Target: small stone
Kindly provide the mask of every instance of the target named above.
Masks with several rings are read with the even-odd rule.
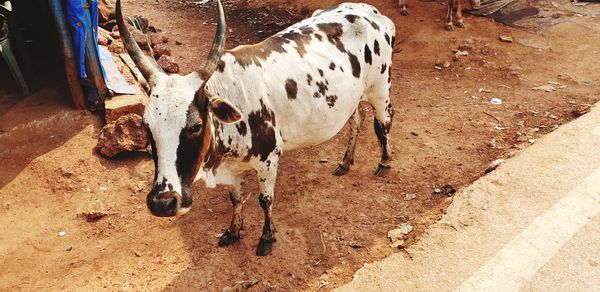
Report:
[[[67,251],[71,251],[73,248],[71,245],[67,247],[66,250]]]
[[[490,100],[490,104],[497,105],[501,105],[503,103],[501,99],[496,97],[495,97],[491,99]]]
[[[66,233],[65,231],[62,231],[58,232],[58,234],[59,237],[63,237],[67,234]]]
[[[113,42],[112,44],[108,46],[108,50],[111,52],[118,54],[120,54],[125,53],[125,49],[123,44],[120,42]]]
[[[363,248],[365,247],[362,243],[354,241],[352,241],[348,243],[349,246],[353,248]]]
[[[137,251],[134,251],[135,256],[137,257],[141,257],[142,255],[142,253],[136,250]]]
[[[467,51],[456,50],[455,55],[454,54],[455,58],[457,58],[463,56],[468,56],[469,54],[469,52]]]
[[[328,161],[328,159],[324,158],[322,158],[322,160],[321,158],[319,162],[322,163],[327,163]]]
[[[417,193],[406,193],[404,197],[404,201],[409,201],[415,199],[417,195],[415,194]]]
[[[548,92],[552,92],[556,90],[556,88],[555,86],[550,84],[545,84],[547,85],[544,85],[532,88],[530,89],[535,90]]]
[[[511,43],[514,41],[512,37],[510,36],[501,35],[500,37],[499,35],[499,39],[504,42]]]
[[[405,238],[407,234],[411,232],[414,228],[408,223],[404,223],[399,225],[394,229],[389,231],[387,235],[388,237],[391,241],[390,246],[394,248],[401,247],[404,243]]]

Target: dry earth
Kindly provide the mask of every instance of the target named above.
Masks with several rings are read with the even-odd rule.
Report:
[[[274,211],[279,240],[271,256],[260,258],[253,254],[260,233],[262,214],[254,195],[246,205],[244,239],[226,249],[217,246],[215,237],[227,227],[231,215],[226,189],[207,190],[199,182],[195,189],[193,210],[182,218],[168,219],[151,217],[144,204],[154,168],[149,156],[142,153],[125,154],[114,160],[103,159],[92,151],[101,126],[99,119],[91,114],[72,110],[63,87],[49,88],[22,100],[3,101],[0,119],[0,290],[96,290],[104,288],[111,290],[219,290],[241,280],[260,279],[253,291],[316,289],[327,279],[327,290],[349,281],[354,271],[365,263],[398,252],[388,246],[387,231],[406,221],[414,227],[406,243],[412,245],[429,225],[441,217],[453,198],[431,194],[434,187],[447,184],[462,188],[482,175],[489,162],[534,143],[535,139],[574,118],[572,111],[584,104],[593,104],[599,99],[600,79],[599,36],[600,16],[563,13],[542,29],[507,27],[486,18],[467,18],[467,29],[450,32],[443,31],[441,18],[446,7],[435,2],[409,2],[410,17],[401,17],[394,1],[370,1],[397,24],[399,53],[394,56],[393,97],[396,114],[393,129],[394,171],[386,178],[373,177],[379,150],[370,123],[366,123],[360,136],[356,164],[348,175],[340,178],[330,175],[344,151],[347,129],[325,144],[285,154],[279,170]],[[153,1],[125,0],[126,14],[142,14],[181,46],[172,45],[173,56],[186,73],[202,62],[214,33],[214,5],[197,5],[189,1]],[[271,0],[267,9],[242,1],[227,1],[230,46],[255,42],[312,12],[335,1],[281,1]],[[530,88],[556,82],[559,89],[549,93]],[[255,175],[249,174],[246,192],[256,193]],[[546,0],[535,4],[555,10],[570,8],[569,2],[560,1],[561,8],[554,9]],[[500,35],[511,35],[516,42],[507,43],[497,40]],[[455,49],[469,51],[469,55],[453,59]],[[108,215],[96,220],[87,220],[98,211]],[[448,61],[449,67],[436,70],[434,64]],[[501,98],[502,105],[489,104],[492,97]],[[12,96],[2,80],[2,95]],[[416,199],[405,201],[406,193],[416,193]]]

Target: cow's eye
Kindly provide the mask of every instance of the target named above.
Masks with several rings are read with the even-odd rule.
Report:
[[[195,125],[189,128],[189,132],[192,134],[196,134],[200,132],[201,128],[201,125],[199,124],[195,124]]]

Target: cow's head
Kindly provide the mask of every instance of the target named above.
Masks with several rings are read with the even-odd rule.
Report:
[[[116,7],[117,21],[124,45],[151,88],[143,119],[144,125],[149,134],[155,166],[155,171],[153,187],[147,197],[148,208],[156,216],[173,216],[186,213],[192,205],[190,187],[211,149],[214,135],[211,122],[213,117],[227,123],[237,122],[241,119],[241,112],[227,101],[209,92],[205,87],[206,82],[217,68],[217,64],[224,50],[226,28],[223,9],[219,0],[219,21],[215,38],[210,52],[204,66],[186,76],[176,75],[168,75],[151,59],[147,58],[135,41],[124,22],[120,2],[117,0]]]

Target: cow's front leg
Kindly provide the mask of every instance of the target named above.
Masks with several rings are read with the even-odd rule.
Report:
[[[262,234],[256,250],[256,255],[261,256],[266,256],[271,252],[273,245],[276,241],[275,234],[275,230],[272,217],[272,206],[274,198],[274,190],[277,173],[277,156],[269,159],[270,163],[261,168],[258,172],[259,186],[260,191],[259,200],[260,205],[264,213],[264,222]]]
[[[224,246],[232,244],[240,239],[240,232],[243,228],[242,210],[243,206],[244,200],[241,190],[241,179],[239,179],[237,183],[234,185],[234,189],[230,193],[230,200],[232,204],[233,213],[231,222],[229,227],[219,238],[218,243],[220,246]]]

